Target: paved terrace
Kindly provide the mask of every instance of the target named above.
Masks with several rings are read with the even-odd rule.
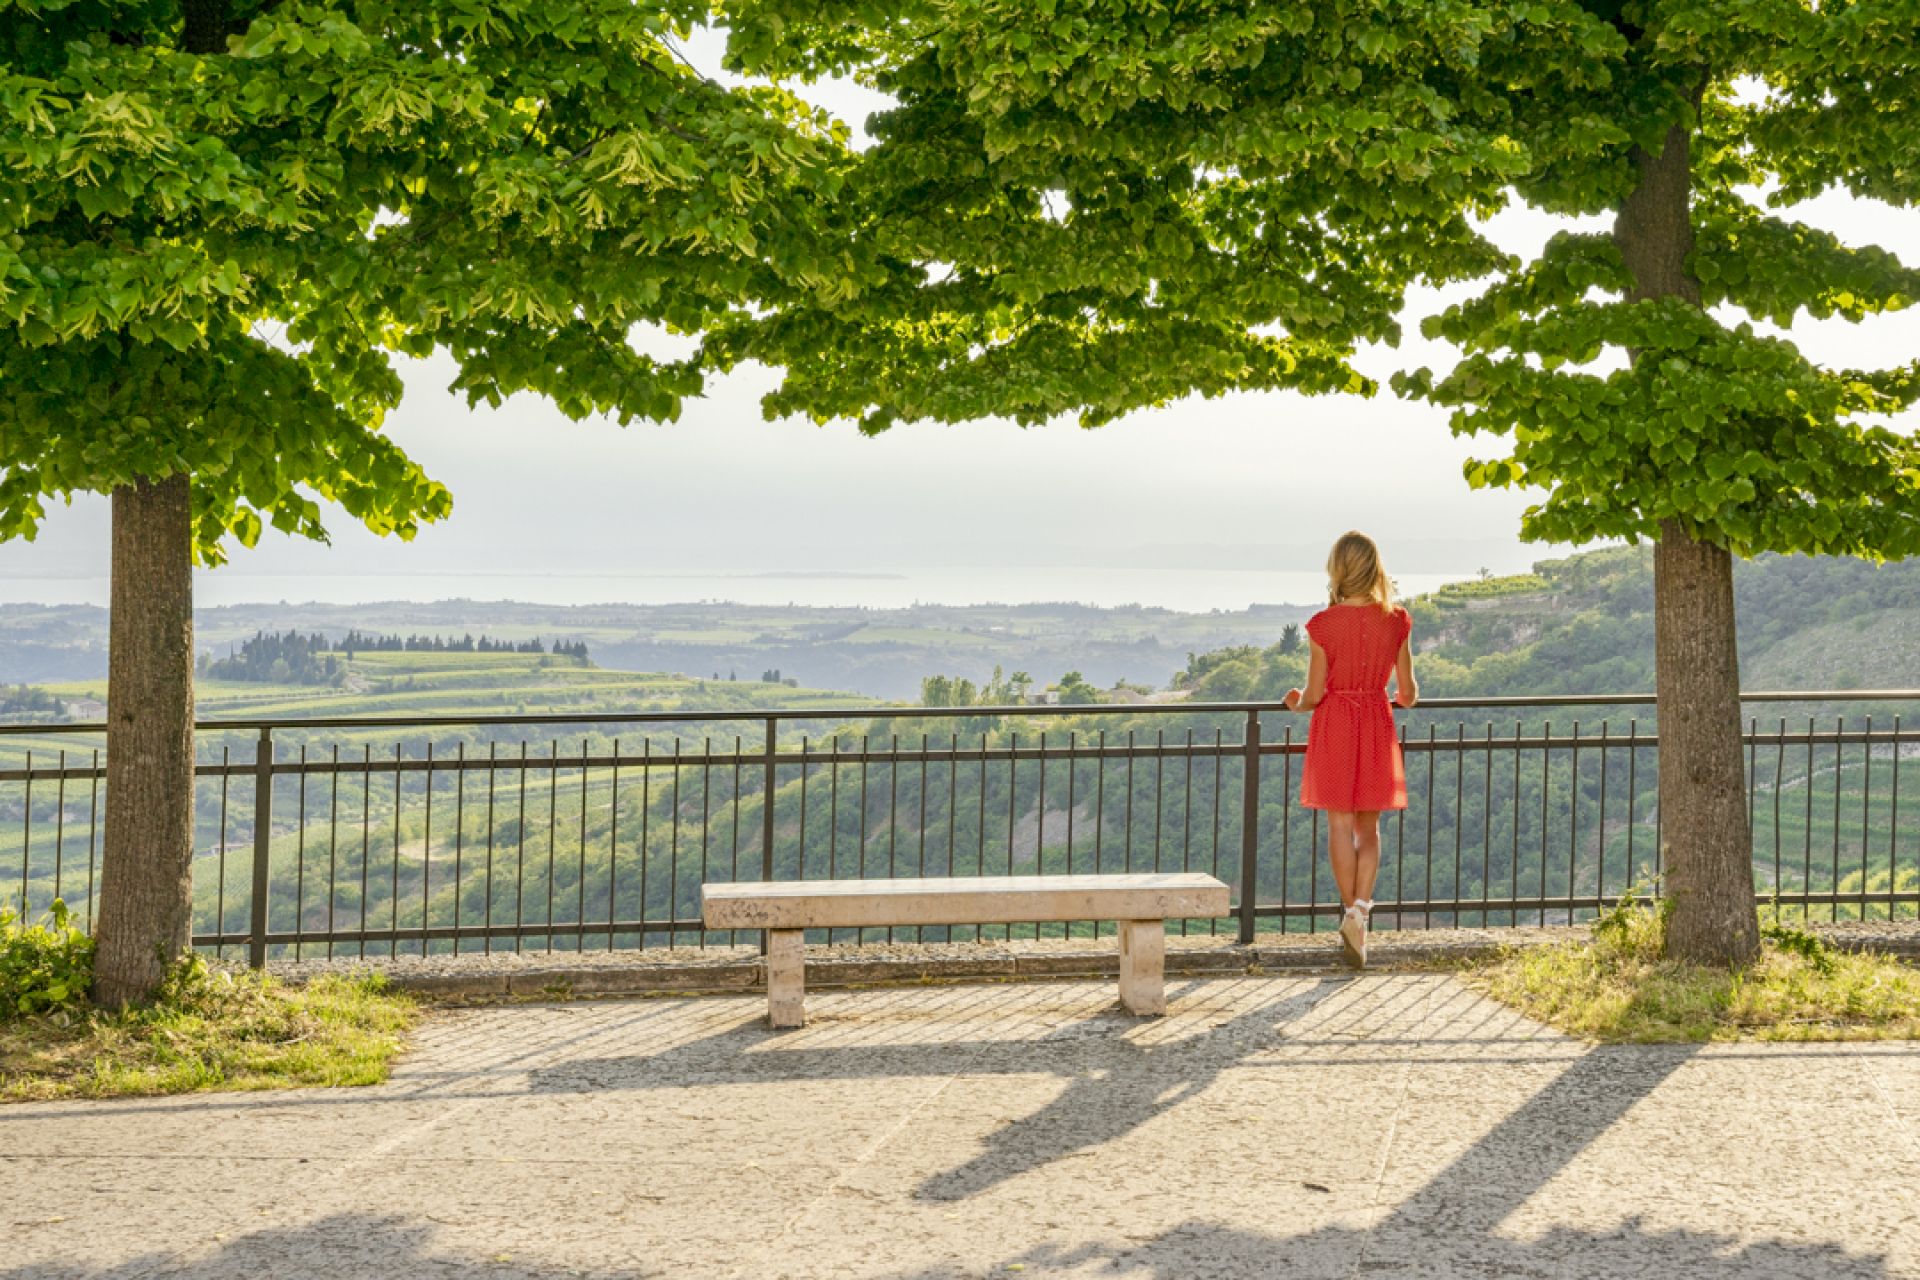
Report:
[[[260,1276],[975,1277],[1668,1276],[1920,1277],[1920,1044],[1595,1048],[1547,1032],[1439,974],[1170,977],[1171,1016],[1143,1023],[1117,1014],[1109,980],[816,992],[806,1030],[767,1032],[759,994],[440,1010],[390,1083],[379,1088],[0,1108],[0,1276]]]

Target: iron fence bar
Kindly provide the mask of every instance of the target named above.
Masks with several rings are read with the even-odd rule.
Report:
[[[1458,749],[1455,756],[1455,806],[1451,821],[1454,828],[1454,861],[1452,882],[1455,896],[1461,896],[1462,842],[1464,824],[1464,769],[1466,761],[1465,724],[1463,720],[1456,728],[1456,740]]]
[[[29,748],[25,753],[26,767],[23,808],[20,895],[20,914],[23,921],[31,919],[30,884],[29,878],[31,854],[33,769],[32,765],[33,751]]]
[[[224,903],[227,874],[228,816],[228,801],[229,779],[227,774],[223,772],[220,778],[219,822],[217,856],[216,917],[217,931],[224,932],[227,928]],[[222,762],[229,758],[230,746],[222,744]],[[224,958],[224,952],[216,952],[217,958]]]
[[[457,743],[456,762],[463,767],[456,774],[456,795],[454,857],[455,882],[454,887],[453,916],[455,928],[460,926],[463,909],[464,795],[465,775],[464,768],[466,743]],[[456,956],[461,952],[457,938],[453,950]],[[333,779],[337,793],[338,775]],[[329,929],[333,925],[330,918]]]
[[[1540,832],[1539,923],[1543,928],[1546,924],[1545,904],[1547,896],[1548,831],[1551,772],[1551,753],[1549,748],[1542,747],[1541,825]],[[1547,722],[1546,727],[1549,739],[1551,724]]]
[[[422,926],[431,925],[432,812],[434,777],[432,768],[434,745],[432,739],[428,738],[425,744],[426,761],[428,766],[424,799],[423,839],[421,849],[421,880]],[[423,939],[421,951],[422,956],[426,956],[427,948]]]
[[[1221,802],[1223,786],[1223,756],[1214,754],[1214,774],[1210,805],[1211,815],[1211,873],[1217,880],[1220,876],[1220,834]],[[1216,726],[1215,733],[1215,746],[1221,746],[1223,741],[1223,730]],[[1209,920],[1209,934],[1218,935],[1218,919]]]
[[[275,751],[272,726],[261,726],[256,747],[252,895],[250,914],[249,965],[255,969],[263,969],[267,958],[266,936],[269,925],[269,893],[272,783],[271,763]]]
[[[54,855],[54,898],[62,898],[63,872],[65,792],[66,786],[65,772],[67,750],[61,749],[58,755],[58,764],[60,775],[56,790]]]
[[[1238,942],[1250,944],[1254,937],[1257,900],[1258,848],[1258,812],[1261,728],[1259,711],[1248,711],[1243,741],[1242,832],[1240,878],[1240,901],[1238,909]]]
[[[548,787],[549,799],[547,865],[545,879],[545,916],[548,929],[546,952],[552,953],[552,927],[554,923],[554,897],[557,844],[557,810],[559,758],[557,737],[551,741],[548,763]]]
[[[392,928],[399,928],[398,914],[400,899],[399,885],[400,879],[401,830],[404,799],[404,779],[397,768],[394,772],[394,814],[392,828],[392,850],[390,862],[390,878],[389,901]],[[394,749],[396,764],[403,756],[403,744],[396,743]],[[389,956],[397,954],[397,946],[389,949]]]
[[[1900,750],[1896,744],[1892,752],[1892,768],[1889,825],[1888,866],[1888,891],[1898,891],[1898,880],[1897,857],[1899,824],[1898,820]],[[1900,715],[1896,714],[1894,718],[1894,727],[1897,735],[1899,728]],[[1895,916],[1893,906],[1889,902],[1888,919],[1892,920]]]
[[[1780,717],[1777,739],[1772,792],[1773,844],[1774,861],[1773,872],[1773,890],[1776,895],[1782,887],[1783,873],[1782,861],[1783,849],[1781,819],[1781,804],[1784,787],[1784,767],[1786,747],[1786,717]]]
[[[609,810],[608,875],[608,952],[616,950],[616,935],[614,925],[617,916],[618,886],[617,870],[619,859],[618,828],[619,810],[619,767],[616,763],[612,768],[610,783],[611,790]],[[736,860],[738,848],[738,790],[737,765],[738,738],[736,738],[736,778],[734,790],[734,847]],[[615,758],[619,755],[617,737],[613,743]]]
[[[586,921],[587,839],[588,808],[590,784],[587,768],[583,764],[581,776],[580,819],[578,849],[578,866],[576,880],[576,922],[584,926]],[[585,935],[583,931],[576,940],[576,951],[584,952]],[[585,755],[586,744],[583,739],[583,759]]]
[[[98,774],[90,782],[87,891],[87,926],[90,933],[93,925],[96,855],[96,836],[98,829]],[[95,748],[92,753],[94,768],[99,768],[99,749]],[[1898,755],[1896,749],[1896,797],[1897,793],[1897,767]]]
[[[1519,743],[1521,728],[1520,723],[1516,721],[1515,740],[1516,746],[1512,753],[1513,769],[1511,832],[1511,845],[1509,865],[1509,899],[1518,899],[1518,882],[1520,871],[1519,853],[1520,849],[1522,753]],[[1518,925],[1518,912],[1510,912],[1508,924]]]
[[[1842,800],[1843,747],[1836,742],[1834,750],[1833,787],[1833,832],[1830,888],[1836,893],[1832,903],[1832,919],[1837,923],[1839,899],[1837,895],[1840,881],[1839,871],[1840,859],[1840,828]],[[1844,722],[1836,720],[1836,726]]]
[[[1493,723],[1490,719],[1486,724],[1483,778],[1484,792],[1482,810],[1483,846],[1481,927],[1490,926],[1490,921],[1485,903],[1490,895],[1490,888],[1493,876],[1491,865],[1492,808],[1493,802],[1492,778],[1493,762]]]
[[[1579,722],[1576,718],[1573,722],[1572,734],[1575,740],[1572,750],[1570,769],[1570,811],[1568,865],[1568,923],[1572,922],[1573,907],[1572,903],[1576,885],[1579,821],[1579,802],[1581,791],[1578,763],[1579,757]]]
[[[1869,853],[1872,767],[1873,761],[1871,744],[1862,747],[1863,757],[1861,831],[1862,835],[1861,856],[1861,884],[1862,896],[1860,901],[1861,919],[1866,919],[1866,900],[1864,895],[1868,888],[1868,863]],[[1872,725],[1872,715],[1865,716],[1866,729],[1870,734]],[[1890,884],[1889,889],[1896,887]]]
[[[1194,730],[1190,727],[1186,731],[1186,745],[1189,750],[1185,757],[1184,788],[1182,804],[1182,872],[1190,872],[1192,868],[1191,853],[1191,834],[1193,803],[1193,756],[1191,752]],[[1189,934],[1189,922],[1184,919],[1180,923],[1180,930],[1183,937]]]
[[[361,929],[357,958],[364,958],[368,921],[367,914],[370,891],[370,819],[372,788],[370,771],[367,783],[362,789],[363,804],[362,823],[361,872],[361,891],[357,914]],[[371,742],[363,744],[363,759],[371,767]]]
[[[710,843],[711,827],[710,816],[711,764],[702,767],[701,809],[700,876],[701,883],[707,882],[710,875]],[[704,753],[711,756],[711,737],[704,741]],[[703,951],[705,947],[705,931],[700,936],[698,945]]]
[[[306,809],[308,778],[303,772],[300,778],[296,823],[296,869],[295,933],[299,933],[305,924],[304,904]],[[299,749],[299,759],[302,764],[306,762],[308,747],[303,742]],[[302,945],[297,939],[294,945],[295,960],[302,958]]]
[[[1607,809],[1606,804],[1609,751],[1606,745],[1608,738],[1608,722],[1603,718],[1601,738],[1601,765],[1598,804],[1598,828],[1597,837],[1598,851],[1595,890],[1597,895],[1605,897],[1606,860],[1608,851],[1606,825]]]
[[[1807,748],[1805,817],[1803,828],[1804,841],[1803,854],[1802,891],[1811,888],[1811,851],[1812,847],[1815,765],[1816,757],[1814,741],[1815,720],[1809,715],[1808,723]],[[1803,921],[1810,920],[1810,910],[1805,910],[1802,916]]]
[[[1437,727],[1429,722],[1427,750],[1426,819],[1425,823],[1423,866],[1425,885],[1424,901],[1432,901],[1432,861],[1434,802],[1434,775],[1436,758],[1433,753],[1436,743]],[[1422,928],[1432,928],[1431,911],[1423,910]]]
[[[643,738],[642,790],[640,852],[640,915],[644,918],[648,908],[648,886],[650,855],[650,814],[651,806],[650,787],[652,772],[650,735]],[[643,927],[638,934],[639,949],[644,951],[646,944],[646,931]]]
[[[1627,847],[1626,854],[1628,881],[1626,888],[1632,888],[1635,874],[1637,870],[1634,857],[1634,840],[1638,823],[1637,806],[1637,759],[1639,747],[1637,725],[1637,717],[1632,717],[1629,722],[1627,828]]]

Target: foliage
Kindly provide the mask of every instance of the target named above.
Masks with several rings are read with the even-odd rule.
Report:
[[[1654,537],[1664,524],[1742,555],[1799,551],[1885,558],[1920,552],[1920,446],[1880,420],[1920,400],[1920,363],[1882,370],[1827,369],[1808,361],[1786,332],[1801,315],[1858,320],[1920,299],[1920,273],[1883,248],[1851,246],[1796,219],[1793,209],[1834,186],[1900,206],[1920,201],[1912,0],[1857,0],[1816,6],[1719,0],[1479,0],[1384,7],[1352,0],[1248,8],[1238,3],[1114,6],[1081,0],[810,4],[795,0],[740,0],[732,6],[730,57],[743,69],[778,76],[850,75],[894,95],[839,209],[859,285],[830,306],[795,292],[715,333],[707,352],[720,365],[758,357],[787,371],[766,412],[855,417],[871,432],[912,417],[956,421],[1000,413],[1028,423],[1074,411],[1087,426],[1186,394],[1261,389],[1372,391],[1346,360],[1356,340],[1394,340],[1406,285],[1474,277],[1487,286],[1424,324],[1463,353],[1453,369],[1396,375],[1399,391],[1451,408],[1454,431],[1510,437],[1511,453],[1467,465],[1470,485],[1550,490],[1521,520],[1524,537],[1563,542]],[[1554,215],[1616,215],[1639,184],[1638,157],[1661,151],[1675,129],[1691,139],[1684,243],[1667,245],[1694,296],[1642,297],[1614,238],[1585,230],[1558,235],[1530,262],[1496,252],[1475,222],[1515,197]]]
[[[1065,705],[1089,705],[1103,702],[1101,691],[1086,680],[1080,671],[1064,672],[1057,686],[1059,703]]]
[[[200,958],[188,956],[174,967],[153,1004],[110,1013],[83,1007],[0,1025],[0,1099],[13,1100],[369,1084],[381,1082],[415,1019],[416,1007],[409,998],[391,991],[379,975],[321,978],[294,988],[262,975],[209,970]]]
[[[11,722],[30,722],[35,720],[59,718],[64,709],[61,699],[44,689],[17,683],[10,688],[0,684],[0,716]]]
[[[45,921],[28,925],[11,909],[0,908],[0,1026],[15,1018],[72,1010],[84,1004],[91,981],[94,940],[73,917],[64,901],[55,897]]]
[[[679,58],[673,41],[709,15],[704,5],[635,6],[619,0],[327,4],[270,0],[77,4],[62,0],[8,0],[0,19],[0,384],[0,539],[34,535],[45,498],[190,472],[197,556],[217,563],[228,536],[250,546],[264,525],[323,539],[320,499],[331,499],[374,531],[405,536],[449,511],[450,496],[378,429],[402,392],[389,353],[453,355],[456,391],[494,405],[518,390],[546,393],[565,414],[670,420],[702,381],[691,362],[650,358],[629,342],[638,324],[693,331],[777,286],[832,294],[837,256],[820,252],[816,208],[846,160],[842,134],[792,97],[770,87],[722,88]]]
[[[209,679],[282,684],[317,685],[336,683],[343,673],[340,657],[333,653],[331,644],[320,634],[303,635],[295,630],[281,634],[258,633],[241,643],[237,652],[205,663],[201,673]]]
[[[1361,0],[1295,5],[1114,6],[1082,0],[814,4],[793,0],[742,0],[730,6],[730,58],[740,70],[777,77],[845,74],[891,94],[899,105],[869,120],[875,140],[836,205],[857,286],[830,304],[792,290],[715,334],[706,351],[720,365],[755,358],[786,369],[766,412],[854,417],[871,433],[912,418],[960,421],[1001,414],[1029,424],[1072,411],[1088,426],[1187,394],[1284,387],[1311,393],[1371,390],[1347,359],[1355,341],[1394,339],[1405,286],[1480,275],[1501,261],[1471,219],[1497,206],[1528,158],[1523,145],[1475,118],[1502,100],[1482,87],[1484,60],[1520,94],[1538,84],[1592,85],[1579,39],[1522,62],[1500,52],[1534,10],[1562,23],[1555,6],[1463,0],[1383,7]]]
[[[452,652],[541,654],[549,650],[537,636],[519,641],[499,640],[483,635],[476,639],[470,632],[459,637],[434,635],[365,634],[355,628],[347,633],[334,647],[351,657],[358,652]],[[551,652],[556,655],[576,657],[584,661],[589,657],[586,642],[555,639]]]
[[[1920,202],[1920,170],[1894,159],[1920,147],[1920,115],[1911,108],[1915,21],[1907,0],[1867,0],[1812,6],[1692,0],[1643,0],[1601,15],[1599,5],[1541,5],[1554,21],[1532,34],[1549,45],[1589,33],[1590,84],[1510,94],[1496,84],[1518,134],[1537,148],[1517,187],[1523,198],[1560,213],[1615,212],[1630,185],[1629,147],[1660,153],[1672,127],[1691,133],[1688,237],[1684,296],[1648,297],[1639,291],[1615,238],[1592,231],[1557,235],[1534,261],[1509,268],[1483,293],[1425,322],[1425,333],[1457,345],[1466,357],[1442,377],[1424,369],[1395,380],[1402,392],[1452,407],[1454,432],[1511,436],[1511,454],[1466,465],[1472,486],[1551,489],[1521,520],[1524,537],[1560,542],[1657,537],[1664,521],[1741,555],[1798,551],[1886,558],[1920,553],[1920,445],[1880,420],[1920,400],[1920,362],[1884,370],[1825,369],[1805,358],[1786,333],[1800,316],[1859,319],[1920,300],[1920,273],[1883,248],[1851,246],[1794,218],[1791,210],[1834,185],[1899,206]],[[1530,41],[1515,52],[1528,59],[1545,50]]]
[[[1499,1000],[1571,1034],[1609,1042],[1695,1042],[1713,1040],[1839,1040],[1920,1037],[1920,971],[1883,955],[1835,951],[1810,932],[1775,924],[1766,927],[1762,956],[1751,966],[1731,970],[1662,959],[1667,911],[1631,896],[1595,923],[1592,942],[1508,949],[1492,961],[1467,972],[1468,980]]]

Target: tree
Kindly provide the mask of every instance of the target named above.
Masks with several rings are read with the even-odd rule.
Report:
[[[703,381],[691,362],[654,360],[628,343],[640,323],[695,330],[781,283],[832,292],[835,257],[818,251],[818,194],[838,179],[843,140],[788,96],[769,88],[723,89],[691,69],[672,46],[701,6],[634,6],[622,0],[363,1],[347,6],[277,0],[6,0],[0,17],[0,538],[32,538],[49,495],[112,494],[113,558],[106,827],[95,997],[108,1006],[146,997],[189,940],[192,831],[191,568],[256,540],[263,526],[324,540],[323,501],[379,532],[408,537],[449,510],[450,496],[378,430],[403,389],[389,357],[448,351],[460,366],[454,388],[495,405],[517,390],[548,394],[565,413],[668,420]]]
[[[1920,147],[1913,8],[1890,0],[1746,6],[1703,0],[1593,4],[1562,10],[1560,25],[1598,51],[1607,81],[1599,94],[1543,94],[1511,105],[1529,137],[1590,132],[1591,145],[1542,150],[1518,188],[1524,197],[1556,212],[1610,215],[1611,232],[1560,234],[1534,262],[1513,267],[1478,298],[1450,309],[1427,326],[1468,353],[1444,378],[1422,371],[1401,380],[1406,391],[1454,407],[1453,429],[1513,436],[1510,456],[1468,465],[1470,484],[1550,489],[1523,517],[1523,534],[1540,540],[1649,539],[1655,541],[1655,647],[1671,954],[1701,962],[1744,963],[1759,948],[1743,767],[1732,560],[1772,550],[1894,559],[1920,551],[1920,447],[1874,420],[1920,399],[1920,365],[1868,371],[1816,367],[1785,335],[1757,331],[1754,320],[1789,329],[1802,314],[1858,319],[1920,299],[1920,274],[1880,248],[1853,247],[1792,217],[1792,208],[1834,186],[1904,206],[1920,200],[1920,171],[1903,159]]]
[[[1513,454],[1468,467],[1469,484],[1547,489],[1520,529],[1532,540],[1654,539],[1661,749],[1673,955],[1735,963],[1755,954],[1757,932],[1740,754],[1730,561],[1765,549],[1896,557],[1920,549],[1920,460],[1910,439],[1870,421],[1920,398],[1920,369],[1820,370],[1792,345],[1712,306],[1785,326],[1802,312],[1857,318],[1920,298],[1920,280],[1884,250],[1852,248],[1780,212],[1832,186],[1905,206],[1920,196],[1920,102],[1910,0],[1832,0],[1815,8],[1785,0],[1447,0],[1392,7],[1347,0],[1288,5],[1109,6],[1081,0],[814,5],[795,0],[742,0],[732,25],[736,63],[777,75],[852,74],[894,95],[844,201],[849,252],[862,254],[860,294],[830,310],[797,293],[714,333],[707,347],[716,364],[754,357],[787,370],[766,411],[856,417],[871,432],[905,419],[1007,415],[1025,423],[1072,411],[1088,426],[1183,394],[1252,389],[1373,392],[1346,362],[1356,340],[1394,341],[1406,284],[1491,276],[1485,291],[1426,325],[1465,350],[1450,372],[1407,371],[1396,389],[1452,408],[1454,430],[1511,434]],[[1473,221],[1517,196],[1551,213],[1611,216],[1612,234],[1566,233],[1528,264],[1496,251]]]
[[[1099,690],[1084,678],[1083,673],[1076,671],[1069,671],[1062,676],[1058,685],[1060,704],[1089,705],[1102,701]]]
[[[1280,653],[1284,655],[1291,655],[1297,653],[1301,647],[1301,628],[1299,624],[1289,623],[1283,627],[1278,645]]]

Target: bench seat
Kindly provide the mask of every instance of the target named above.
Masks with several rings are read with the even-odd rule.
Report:
[[[775,1028],[804,1025],[804,930],[811,928],[863,928],[1113,920],[1119,923],[1121,1003],[1134,1014],[1164,1013],[1164,922],[1168,919],[1219,917],[1229,910],[1229,888],[1214,877],[1198,873],[1131,873],[1103,875],[1006,876],[717,883],[702,886],[702,919],[708,929],[759,929],[767,931],[769,1016]]]

